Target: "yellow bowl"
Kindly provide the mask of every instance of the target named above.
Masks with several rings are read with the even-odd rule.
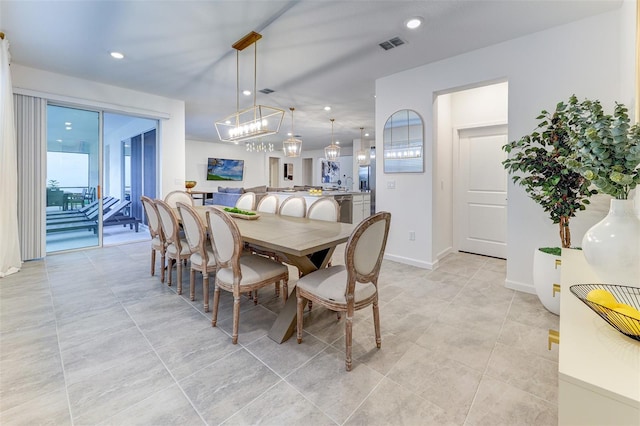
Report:
[[[189,190],[195,187],[197,183],[196,181],[185,181],[185,188]]]

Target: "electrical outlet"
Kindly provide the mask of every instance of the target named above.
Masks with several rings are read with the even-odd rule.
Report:
[[[415,231],[410,231],[409,234],[409,239],[410,241],[414,241],[415,239]]]
[[[387,189],[395,189],[395,181],[387,181]]]

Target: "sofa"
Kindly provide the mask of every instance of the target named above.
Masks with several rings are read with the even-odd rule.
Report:
[[[259,201],[267,192],[267,188],[266,185],[261,186],[246,188],[237,188],[223,187],[219,186],[217,192],[213,192],[212,197],[206,201],[206,204],[227,206],[230,207],[234,207],[240,196],[246,192],[254,192],[256,195],[256,206]]]

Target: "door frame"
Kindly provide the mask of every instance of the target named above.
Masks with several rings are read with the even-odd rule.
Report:
[[[498,128],[504,127],[508,136],[508,122],[501,120],[500,121],[469,124],[458,126],[453,126],[453,133],[452,137],[453,143],[452,164],[453,184],[453,196],[452,247],[455,252],[459,251],[460,247],[460,240],[461,236],[459,231],[462,218],[463,205],[462,204],[463,199],[462,192],[460,158],[460,133],[463,131],[478,129],[489,130],[493,128]]]

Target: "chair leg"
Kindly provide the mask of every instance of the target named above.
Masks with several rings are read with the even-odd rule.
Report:
[[[191,268],[190,269],[190,300],[193,301],[195,300],[195,269]]]
[[[346,371],[350,371],[352,367],[352,329],[353,309],[347,311],[346,315],[345,328],[345,336],[346,354],[345,359]]]
[[[215,286],[213,302],[212,322],[212,326],[216,328],[217,321],[218,307],[220,295],[220,290],[218,286],[217,285]]]
[[[177,284],[178,282],[177,290],[177,294],[180,295],[182,294],[182,260],[178,259],[176,260],[177,268]]]
[[[258,303],[258,290],[254,290],[253,295],[254,305],[257,305]]]
[[[204,311],[207,312],[209,311],[209,284],[208,273],[205,271],[203,274],[203,295]]]
[[[169,258],[167,261],[167,274],[168,274],[167,278],[167,282],[168,286],[171,286],[172,284],[172,273],[173,263],[173,259]]]
[[[288,285],[288,281],[289,280],[286,279],[282,280],[283,284],[284,299],[285,303],[287,301],[289,296]]]
[[[376,343],[377,348],[381,347],[380,321],[379,316],[379,309],[377,297],[376,298],[373,303],[373,315],[375,331]]]
[[[151,276],[154,276],[155,274],[155,269],[156,255],[156,251],[153,247],[151,250]]]
[[[279,297],[280,293],[280,282],[276,282],[275,285],[275,296],[278,297]]]
[[[297,341],[299,345],[302,341],[303,321],[304,300],[302,296],[301,298],[299,291],[296,287],[297,307]]]
[[[233,322],[232,343],[237,345],[238,337],[239,320],[240,310],[240,297],[234,295],[233,316]]]
[[[163,251],[161,254],[161,283],[164,283],[165,279],[165,267],[166,259],[165,254]]]

